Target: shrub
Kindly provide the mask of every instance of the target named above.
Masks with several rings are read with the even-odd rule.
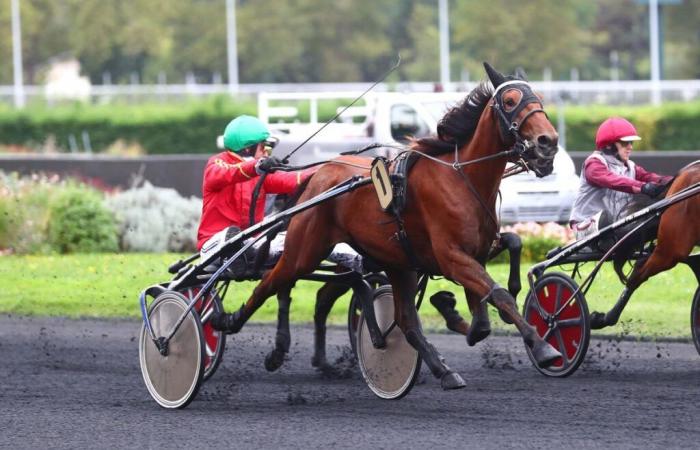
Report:
[[[101,197],[99,193],[84,186],[74,185],[67,187],[50,202],[49,209],[48,239],[53,248],[60,253],[87,252],[113,252],[118,250],[116,228],[113,215],[103,206]]]
[[[173,189],[155,187],[147,182],[141,187],[128,190],[112,196],[107,199],[107,205],[114,213],[118,221],[120,248],[125,251],[162,252],[170,252],[196,251],[196,236],[202,205],[201,200],[193,197],[187,199],[182,197]]]
[[[0,250],[4,249],[16,253],[24,254],[29,253],[48,253],[51,249],[46,239],[48,220],[48,205],[51,197],[62,189],[64,184],[57,176],[50,177],[35,175],[28,177],[19,177],[16,173],[6,174],[0,171]]]
[[[511,226],[506,226],[501,229],[501,232],[512,232],[521,237],[523,247],[521,254],[521,262],[538,262],[544,260],[546,255],[550,250],[573,240],[574,239],[572,230],[568,227],[552,222],[541,224],[534,222],[528,222],[526,223],[517,223]],[[503,263],[508,261],[507,251],[492,260],[492,263]]]

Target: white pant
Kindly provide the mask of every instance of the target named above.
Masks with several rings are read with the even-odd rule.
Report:
[[[332,262],[343,266],[359,273],[364,273],[362,262],[362,257],[344,242],[336,245],[327,259]],[[218,252],[225,243],[226,228],[205,242],[200,253],[200,259],[205,260],[214,254]],[[286,231],[278,233],[276,237],[272,240],[266,265],[273,265],[280,257],[284,249],[284,241],[286,237]],[[252,246],[257,250],[263,244],[262,240]]]

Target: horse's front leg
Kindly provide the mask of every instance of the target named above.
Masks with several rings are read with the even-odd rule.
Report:
[[[544,367],[550,366],[561,354],[539,336],[534,328],[528,324],[518,312],[514,299],[508,291],[495,283],[485,270],[483,266],[459,247],[455,246],[435,253],[440,256],[439,264],[444,275],[462,285],[469,294],[470,302],[470,309],[474,310],[474,300],[483,305],[477,309],[481,315],[485,317],[485,307],[484,302],[488,301],[492,304],[507,318],[516,326],[522,336],[525,343],[531,350],[539,366]]]
[[[312,366],[317,367],[323,367],[328,365],[326,357],[326,326],[327,318],[331,310],[337,299],[347,292],[351,288],[341,283],[329,283],[324,284],[317,292],[314,316],[314,354],[311,361]]]
[[[265,358],[265,368],[269,371],[276,371],[283,364],[285,357],[289,352],[291,341],[291,335],[289,325],[289,317],[291,300],[291,289],[280,289],[277,294],[278,302],[278,319],[276,336],[275,341],[275,348],[268,353]]]
[[[415,303],[415,296],[417,288],[417,276],[415,272],[409,271],[386,271],[391,283],[394,297],[395,319],[406,337],[407,341],[416,349],[435,377],[441,379],[441,385],[444,390],[464,388],[466,384],[460,375],[446,365],[443,358],[432,344],[430,344],[423,334]]]

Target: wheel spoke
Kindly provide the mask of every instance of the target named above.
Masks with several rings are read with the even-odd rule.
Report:
[[[570,360],[566,350],[565,344],[562,336],[560,330],[556,329],[554,333],[558,344],[559,345],[559,349],[566,366],[568,366],[571,360]]]
[[[555,300],[554,307],[552,311],[554,313],[556,313],[559,309],[561,304],[562,290],[563,285],[560,283],[556,283]]]
[[[208,357],[212,358],[216,355],[215,350],[212,350],[208,343],[208,342],[205,341],[205,350]]]
[[[583,321],[581,317],[577,317],[579,318],[564,319],[557,321],[557,324],[558,328],[563,328],[577,326],[582,325]]]
[[[546,341],[551,335],[553,331],[553,328],[548,328],[548,329],[542,337],[542,339]]]
[[[214,312],[214,308],[209,308],[201,317],[201,323],[204,324],[208,322]]]

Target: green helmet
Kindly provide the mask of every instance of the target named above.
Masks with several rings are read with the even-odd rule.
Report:
[[[229,123],[225,129],[224,134],[224,147],[229,150],[235,152],[239,152],[249,146],[263,141],[268,138],[270,134],[266,126],[259,119],[247,115],[243,115],[236,118]]]

